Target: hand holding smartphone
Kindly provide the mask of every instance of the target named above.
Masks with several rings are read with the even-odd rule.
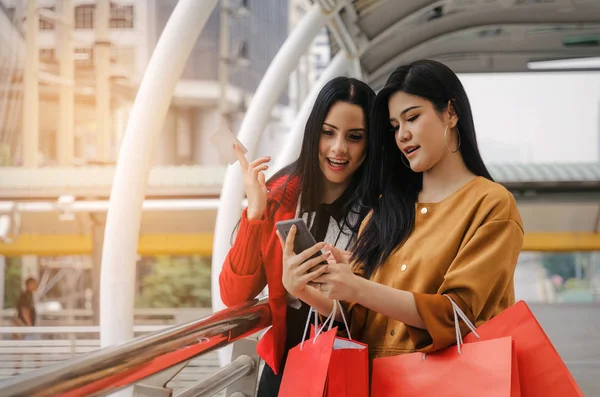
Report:
[[[299,254],[312,247],[317,243],[312,235],[303,219],[298,218],[284,221],[276,222],[276,227],[281,237],[287,239],[292,226],[296,226],[296,233],[294,243],[294,253]],[[320,266],[327,265],[326,260],[311,269],[311,272],[317,270]],[[311,258],[317,257],[321,255],[321,252],[316,252]]]

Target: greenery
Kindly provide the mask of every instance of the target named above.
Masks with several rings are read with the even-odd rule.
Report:
[[[4,307],[7,308],[15,307],[22,291],[21,284],[21,257],[7,257],[5,263],[4,296]]]
[[[564,281],[576,277],[576,253],[551,253],[543,255],[542,263],[548,272],[548,276],[558,275],[562,277]]]
[[[192,307],[209,307],[211,303],[211,269],[210,258],[197,256],[181,257],[158,256],[139,263],[143,268],[140,272],[140,285],[139,294],[136,300],[136,307],[155,308]]]

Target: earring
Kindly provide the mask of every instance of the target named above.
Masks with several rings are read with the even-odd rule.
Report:
[[[411,163],[407,164],[404,159],[406,158],[405,157],[402,153],[400,154],[402,163],[407,167],[407,168],[412,170],[411,166],[410,168],[410,164]],[[406,161],[408,161],[407,158]]]
[[[458,139],[458,145],[455,151],[451,150],[447,143],[447,133],[449,126],[450,125],[447,125],[444,132],[444,140],[445,146],[446,146],[448,151],[452,153],[456,153],[459,151],[461,144],[461,138],[459,129],[456,127]]]

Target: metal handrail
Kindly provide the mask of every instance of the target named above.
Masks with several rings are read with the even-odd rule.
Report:
[[[199,382],[175,394],[175,397],[213,396],[214,395],[234,382],[252,372],[256,367],[254,360],[248,356],[242,355],[233,361],[227,366],[223,368],[209,378]]]
[[[261,299],[223,310],[203,319],[172,327],[139,337],[122,344],[105,348],[5,380],[0,383],[0,395],[7,397],[25,396],[36,397],[55,395],[73,397],[103,395],[114,392],[193,358],[220,348],[253,334],[267,327],[272,322],[267,299]]]

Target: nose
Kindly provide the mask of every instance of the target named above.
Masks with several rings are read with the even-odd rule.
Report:
[[[411,135],[409,131],[401,125],[398,129],[396,133],[396,139],[401,142],[405,142],[409,140],[411,137]]]
[[[336,138],[333,144],[332,150],[335,155],[344,155],[348,152],[347,143],[344,135],[342,134],[337,134]]]

